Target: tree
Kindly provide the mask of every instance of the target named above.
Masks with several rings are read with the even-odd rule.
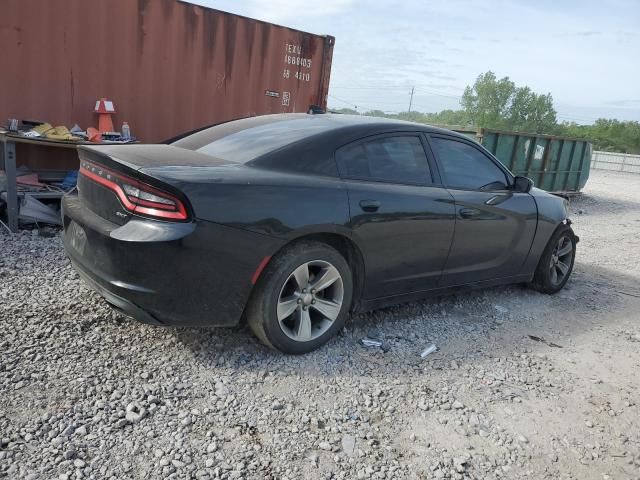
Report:
[[[448,109],[437,113],[426,114],[429,123],[440,124],[438,125],[461,126],[465,126],[471,123],[467,114],[464,110],[452,110]]]
[[[556,112],[553,106],[553,100],[550,94],[542,95],[537,94],[528,87],[518,87],[507,77],[498,80],[493,72],[489,71],[478,76],[473,86],[466,86],[461,100],[461,104],[468,118],[478,127],[504,129],[516,131],[527,131],[537,133],[548,132],[556,128]]]
[[[565,122],[558,124],[551,94],[536,94],[528,86],[518,87],[507,76],[499,80],[492,71],[479,75],[473,86],[466,87],[461,102],[462,110],[444,110],[438,113],[402,112],[394,114],[376,110],[368,111],[364,115],[406,120],[415,122],[453,127],[481,127],[546,134],[585,139],[593,143],[594,149],[623,153],[640,154],[640,122],[601,118],[591,125],[583,125],[572,122]],[[339,113],[359,114],[355,109],[342,108]]]
[[[506,77],[498,81],[493,72],[489,72],[479,75],[473,86],[466,86],[461,100],[461,104],[468,116],[474,124],[480,127],[495,128],[506,128],[506,119],[508,114],[510,99],[515,95],[515,84]]]
[[[349,108],[340,108],[342,109],[332,110],[332,112],[343,114],[355,115],[359,115],[359,112],[356,110]]]
[[[402,120],[420,123],[428,123],[427,114],[416,111],[406,112],[401,112],[396,115],[395,114],[395,118]]]
[[[595,150],[608,151],[635,154],[640,154],[640,122],[634,121],[621,121],[614,119],[608,119],[600,118],[592,125],[580,125],[573,122],[565,122],[558,126],[557,133],[564,136],[578,138],[583,138],[592,142]]]
[[[372,110],[364,113],[364,115],[368,116],[379,117],[389,117],[389,115],[385,114],[386,113],[381,110]]]

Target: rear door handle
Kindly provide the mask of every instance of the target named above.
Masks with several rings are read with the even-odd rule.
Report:
[[[463,208],[459,210],[460,217],[467,219],[472,218],[477,216],[481,213],[480,210],[472,208]]]
[[[366,212],[376,212],[380,208],[381,204],[379,201],[375,200],[360,200],[359,204],[362,210]]]

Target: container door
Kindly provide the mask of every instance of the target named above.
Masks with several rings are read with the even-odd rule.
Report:
[[[471,143],[444,136],[432,136],[430,140],[437,157],[442,180],[455,200],[456,222],[454,240],[442,277],[441,286],[452,286],[491,280],[518,275],[528,255],[537,224],[537,207],[531,195],[509,191],[510,177],[500,165],[477,146]]]
[[[364,298],[370,299],[436,288],[452,241],[455,220],[453,198],[445,188],[434,186],[431,173],[432,169],[428,161],[421,135],[410,133],[370,137],[366,140],[350,144],[337,150],[336,157],[341,175],[348,186],[352,233],[362,251],[366,267],[366,276]]]

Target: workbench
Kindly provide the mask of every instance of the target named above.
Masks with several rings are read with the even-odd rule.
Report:
[[[16,144],[29,144],[44,147],[52,147],[70,149],[75,150],[77,146],[82,144],[93,145],[97,145],[95,143],[80,141],[75,142],[40,138],[33,138],[7,132],[2,132],[0,135],[0,142],[2,145],[4,164],[7,180],[7,207],[8,227],[13,232],[18,232],[19,200],[19,195],[17,187],[17,169]],[[39,199],[52,199],[61,198],[64,193],[60,192],[46,191],[48,192],[26,192],[24,193]],[[36,173],[46,175],[47,171],[51,172],[55,170],[49,169],[44,170],[36,169],[30,169]]]

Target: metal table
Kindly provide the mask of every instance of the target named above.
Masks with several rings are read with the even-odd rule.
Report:
[[[19,212],[16,169],[17,162],[16,155],[16,143],[32,144],[49,147],[55,147],[71,149],[76,149],[77,145],[87,144],[88,145],[97,145],[94,143],[79,141],[75,142],[46,139],[31,138],[13,134],[3,131],[0,135],[0,142],[2,143],[4,163],[4,168],[7,178],[7,202],[8,224],[9,229],[13,232],[18,232],[18,218]],[[43,192],[45,195],[39,195],[35,191],[35,196],[51,198],[60,198],[63,193],[51,192]]]

